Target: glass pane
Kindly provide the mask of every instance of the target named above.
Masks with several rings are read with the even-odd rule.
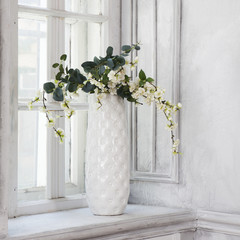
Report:
[[[65,34],[66,38],[65,45],[65,51],[68,56],[67,65],[73,68],[79,68],[83,72],[81,69],[81,64],[85,61],[89,60],[93,60],[94,56],[99,56],[101,51],[100,47],[101,45],[101,29],[100,24],[96,23],[79,22],[72,24],[65,24]],[[80,91],[79,94],[79,98],[74,99],[78,102],[87,102],[87,95]]]
[[[43,7],[47,7],[47,0],[18,0],[18,4],[29,6]]]
[[[35,200],[45,198],[46,174],[46,142],[47,138],[46,133],[46,122],[45,115],[36,111],[19,111],[18,120],[18,180],[19,200]],[[26,193],[28,194],[21,194]]]
[[[157,62],[160,67],[158,69],[157,84],[161,87],[166,89],[166,99],[173,99],[172,93],[173,83],[173,67],[174,45],[174,40],[175,38],[173,29],[175,24],[174,17],[174,1],[164,0],[157,5],[158,9],[158,13],[157,40]],[[170,133],[165,128],[167,122],[165,117],[161,111],[157,111],[156,128],[156,172],[167,175],[171,174],[172,164],[171,160],[173,156],[171,150],[171,144]]]
[[[19,49],[18,77],[19,81],[19,98],[31,98],[35,96],[37,90],[42,87],[43,83],[46,82],[47,76],[47,67],[46,63],[47,57],[47,45],[46,34],[47,26],[45,21],[41,21],[26,19],[19,19],[18,45]]]
[[[138,0],[138,16],[139,16],[137,24],[137,39],[142,43],[141,49],[138,53],[139,59],[140,59],[138,69],[139,71],[142,67],[148,77],[154,77],[155,71],[155,67],[156,63],[154,59],[155,51],[155,43],[154,30],[155,18],[153,14],[155,6],[155,1],[143,0]],[[137,137],[136,135],[137,143],[137,170],[144,172],[151,172],[152,168],[154,144],[153,139],[153,118],[154,120],[153,111],[153,105],[149,106],[145,104],[137,108]],[[146,39],[146,32],[149,35]]]
[[[65,141],[66,146],[65,170],[66,192],[66,195],[71,195],[84,192],[85,190],[84,176],[85,162],[86,139],[87,125],[87,111],[76,111],[76,114],[72,117],[70,121],[66,121],[66,129],[65,127],[67,138]]]
[[[76,12],[86,14],[97,14],[97,15],[101,14],[101,0],[65,0],[65,9],[68,11]]]
[[[85,155],[87,123],[87,111],[76,111],[76,114],[72,117],[71,121],[66,121],[65,129],[67,138],[65,140],[65,171],[66,191],[66,195],[71,195],[84,192],[85,191],[84,178]],[[66,23],[65,28],[65,51],[68,55],[68,59],[66,64],[72,68],[79,68],[83,72],[81,65],[84,61],[93,60],[94,56],[99,56],[101,52],[100,45],[101,47],[101,27],[99,23],[76,22],[73,24]],[[88,101],[87,95],[79,90],[79,97],[75,97],[74,101],[81,103]]]

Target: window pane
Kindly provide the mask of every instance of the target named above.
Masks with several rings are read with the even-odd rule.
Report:
[[[66,121],[66,132],[67,138],[65,142],[66,146],[65,176],[66,184],[66,195],[72,195],[77,193],[81,193],[85,191],[84,175],[85,161],[86,140],[87,122],[87,111],[76,111],[76,114],[72,117],[70,121]]]
[[[47,7],[47,0],[18,0],[18,3],[22,5],[30,6],[43,7]]]
[[[19,200],[35,200],[40,199],[45,197],[46,175],[46,122],[45,115],[36,111],[19,111],[18,128],[18,180]],[[20,194],[22,193],[28,193],[26,194]]]
[[[19,50],[18,76],[19,82],[19,98],[31,98],[35,96],[37,89],[41,88],[43,84],[46,80],[47,72],[46,60],[47,58],[46,54],[47,52],[46,29],[47,28],[46,21],[41,21],[26,19],[19,19],[19,38],[18,42]]]
[[[81,68],[81,64],[85,61],[89,60],[93,60],[94,56],[100,56],[101,36],[101,26],[97,23],[78,22],[73,24],[65,24],[65,37],[66,35],[65,43],[65,51],[68,56],[67,65],[73,68],[80,68],[80,71],[84,72]],[[79,92],[79,98],[75,100],[78,102],[87,102],[87,96],[85,93]]]
[[[76,111],[76,115],[72,117],[71,121],[66,121],[65,129],[67,138],[65,141],[65,155],[66,153],[65,160],[66,158],[65,165],[66,195],[70,195],[85,192],[84,179],[85,152],[87,121],[87,111]],[[84,71],[81,68],[81,63],[88,60],[93,60],[94,56],[99,56],[101,52],[100,45],[101,47],[101,25],[97,23],[77,22],[71,24],[67,23],[65,26],[65,51],[69,57],[68,56],[67,65],[73,68],[79,68],[82,73]],[[79,93],[79,97],[74,99],[76,102],[81,103],[88,101],[87,94],[80,91]],[[78,1],[82,3],[85,1]]]
[[[65,8],[67,11],[71,11],[80,13],[85,14],[101,14],[101,0],[90,0],[92,1],[86,0],[65,0]]]

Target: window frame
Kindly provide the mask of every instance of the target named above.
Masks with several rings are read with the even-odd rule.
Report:
[[[78,194],[71,196],[65,196],[65,173],[64,168],[65,162],[64,151],[56,140],[56,139],[53,133],[49,128],[47,143],[48,147],[47,154],[47,195],[48,199],[32,201],[28,201],[23,203],[17,203],[17,157],[11,162],[9,170],[9,217],[12,217],[29,214],[33,214],[83,207],[87,207],[87,204],[85,194]],[[64,11],[64,0],[55,0],[47,1],[47,8],[18,5],[16,0],[15,1],[15,14],[20,16],[24,15],[28,15],[32,18],[37,19],[47,18],[47,62],[48,70],[47,79],[50,79],[54,77],[52,69],[49,66],[56,62],[61,54],[65,52],[65,42],[60,40],[64,38],[65,18],[69,21],[77,20],[101,24],[101,53],[109,43],[109,29],[108,18],[109,0],[101,1],[102,15],[86,14],[82,14],[74,12]],[[17,127],[18,121],[17,116],[19,110],[27,111],[27,99],[21,99],[21,102],[15,95],[15,105],[16,105],[14,113],[15,117],[15,124],[14,135],[17,140]],[[76,103],[72,104],[76,110],[88,111],[88,103]],[[57,103],[50,101],[48,104],[48,108],[55,111],[63,111]],[[18,90],[17,77],[14,81],[14,90],[16,94]],[[63,31],[58,31],[53,26],[60,23]],[[64,128],[64,121],[63,119],[57,127]],[[14,63],[17,67],[18,58],[14,57]],[[36,104],[33,110],[37,110],[40,104]],[[15,45],[17,45],[18,37],[14,41]],[[15,149],[17,153],[17,143],[15,143]],[[17,33],[18,27],[15,30],[15,36]],[[58,49],[51,46],[57,45]],[[16,50],[13,55],[17,56]]]

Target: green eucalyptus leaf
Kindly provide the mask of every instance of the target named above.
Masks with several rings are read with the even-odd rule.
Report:
[[[136,100],[131,96],[127,98],[127,101],[132,102],[136,102]]]
[[[94,58],[94,62],[98,65],[100,64],[100,60],[95,56]]]
[[[135,48],[137,51],[140,50],[140,46],[136,45],[135,44]]]
[[[68,87],[67,85],[67,90],[70,92],[75,92],[77,90],[78,86],[78,84],[76,83],[71,83],[73,82],[69,83]]]
[[[63,73],[64,73],[64,69],[62,64],[60,64],[59,67],[59,71]]]
[[[117,59],[117,60],[120,65],[121,66],[125,65],[125,58],[121,56],[120,55]]]
[[[105,72],[105,68],[102,64],[99,69],[99,74],[101,75]]]
[[[85,62],[81,65],[86,73],[92,72],[90,71],[98,65],[94,62],[90,61],[87,61]]]
[[[131,92],[129,90],[129,86],[127,85],[123,86],[121,86],[117,91],[117,95],[123,98],[130,98],[131,96]]]
[[[60,81],[61,79],[61,82],[66,83],[68,82],[68,76],[65,76],[65,78],[61,77]]]
[[[44,83],[43,87],[46,93],[52,93],[53,92],[55,88],[55,84],[51,82],[46,82],[48,83]]]
[[[67,55],[66,54],[62,54],[64,55],[61,55],[60,60],[66,61],[65,60],[67,59]]]
[[[121,49],[123,49],[121,50],[127,53],[129,53],[131,50],[131,46],[129,45],[123,45]]]
[[[108,74],[104,74],[102,78],[102,83],[105,85],[107,85],[109,81],[109,79],[107,75]]]
[[[53,95],[53,99],[56,101],[63,101],[64,99],[62,88],[58,87],[54,90]]]
[[[74,71],[74,69],[70,68],[68,71],[69,74],[72,74]]]
[[[107,66],[111,69],[113,69],[114,65],[114,63],[112,59],[110,57],[107,61]]]
[[[150,83],[155,81],[154,80],[154,79],[150,77],[149,77],[145,80]]]
[[[56,75],[56,80],[60,80],[62,76],[63,73],[62,72],[58,72]]]
[[[59,65],[59,63],[55,63],[51,66],[54,68],[57,68]]]
[[[72,74],[69,78],[69,82],[72,83],[76,83],[77,81],[76,77],[73,75]]]
[[[92,92],[96,87],[97,86],[93,85],[89,82],[87,82],[82,88],[83,91],[87,93]]]
[[[113,52],[113,47],[109,46],[106,51],[107,56],[110,57],[112,56]]]
[[[124,98],[124,93],[123,86],[121,86],[121,87],[117,89],[117,95],[123,98]]]
[[[83,75],[80,73],[78,73],[77,78],[77,83],[82,84],[83,84],[84,81],[88,79]]]
[[[128,82],[129,82],[130,79],[128,75],[125,75],[125,81]]]
[[[120,65],[118,64],[117,63],[113,69],[115,71],[119,69]]]
[[[140,79],[139,84],[140,87],[143,87],[146,82],[146,80],[144,80]]]
[[[139,74],[139,78],[142,80],[145,80],[146,78],[146,76],[143,70],[140,70]]]

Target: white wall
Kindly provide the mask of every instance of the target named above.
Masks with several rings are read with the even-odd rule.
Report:
[[[198,240],[238,240],[240,239],[239,236],[232,236],[224,234],[215,233],[203,231],[197,231],[195,234],[195,239]]]
[[[182,207],[240,214],[240,159],[239,155],[240,141],[240,129],[239,125],[240,115],[240,0],[182,0],[181,62],[180,94],[183,107],[180,118],[180,126],[183,155],[180,159],[180,184],[173,184],[142,182],[134,182],[131,186],[130,202],[177,207]],[[227,237],[215,237],[210,234],[203,237],[199,234],[199,239],[231,239]]]

